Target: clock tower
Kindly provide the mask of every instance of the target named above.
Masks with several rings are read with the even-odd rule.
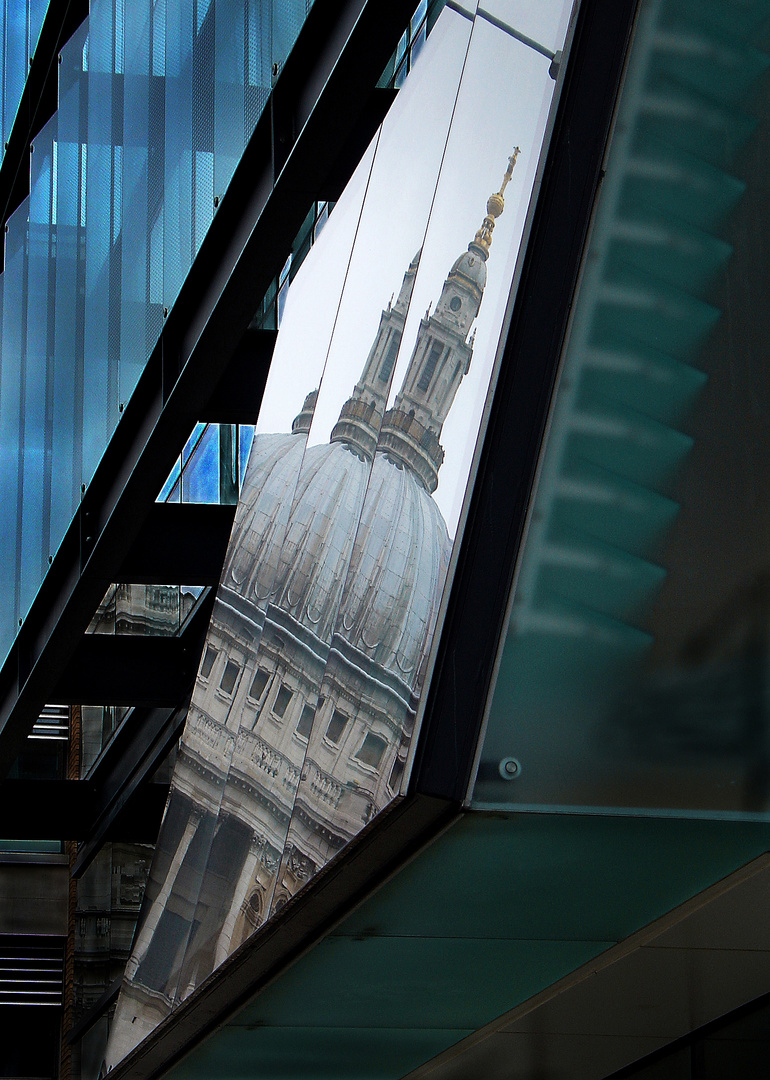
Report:
[[[464,253],[456,260],[447,277],[434,312],[428,311],[421,321],[415,346],[403,384],[392,407],[384,416],[377,448],[395,463],[410,468],[431,494],[436,489],[444,452],[439,440],[442,428],[463,377],[469,370],[474,339],[469,334],[480,307],[486,279],[486,265],[496,218],[502,214],[504,207],[504,191],[511,177],[520,150],[517,146],[510,159],[500,190],[490,196],[482,225]]]

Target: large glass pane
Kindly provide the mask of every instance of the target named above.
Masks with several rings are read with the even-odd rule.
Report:
[[[32,154],[29,211],[29,252],[26,330],[26,368],[24,389],[20,616],[25,617],[47,569],[49,552],[51,432],[50,419],[53,407],[53,377],[55,290],[55,195],[54,150],[56,116],[36,136]]]
[[[123,213],[119,382],[120,402],[127,403],[162,326],[163,256],[164,116],[165,106],[162,75],[165,62],[164,44],[154,12],[162,13],[163,5],[154,6],[146,0],[125,5],[125,65],[123,103]]]
[[[84,243],[85,191],[85,152],[88,87],[83,61],[88,34],[87,20],[61,51],[59,69],[59,103],[55,149],[55,175],[56,231],[53,399],[51,429],[51,498],[50,553],[55,554],[80,499],[82,453],[84,288],[82,250]]]
[[[119,418],[118,362],[120,347],[120,306],[123,161],[122,140],[123,84],[121,51],[117,49],[116,22],[122,19],[122,0],[99,0],[92,3],[89,19],[87,156],[86,163],[85,276],[85,332],[83,418],[83,483],[89,483]]]
[[[470,24],[457,19],[453,31],[436,32],[432,60],[396,103],[380,136],[319,390],[291,379],[296,425],[309,424],[308,441],[270,595],[265,597],[262,635],[247,663],[229,717],[236,737],[221,814],[227,814],[230,840],[239,846],[223,859],[218,832],[204,878],[195,921],[201,927],[190,940],[180,985],[195,985],[267,916],[307,746],[299,727],[315,710],[374,458],[374,451],[415,282],[418,260],[413,256],[422,246],[470,33]],[[394,195],[392,178],[403,170],[413,144],[406,124],[419,125],[415,101],[432,89],[438,100],[432,100],[434,123],[419,160],[410,157],[414,184]],[[295,348],[300,356],[310,348],[308,309],[299,310],[293,290],[281,326],[294,325]],[[312,419],[303,417],[302,394],[311,388],[314,401]],[[398,214],[401,229],[382,230],[387,212]],[[228,651],[223,628],[216,628],[220,650]],[[287,405],[290,400],[288,369],[283,376]],[[339,220],[347,211],[338,205],[332,220]],[[391,292],[395,301],[383,309],[383,301]],[[441,67],[440,91],[434,85]],[[312,302],[324,302],[323,290]],[[245,782],[249,798],[240,798]]]
[[[367,492],[320,691],[290,829],[272,902],[275,911],[401,790],[405,783],[439,609],[494,361],[553,89],[549,58],[480,10],[475,19],[409,310]],[[479,129],[479,111],[492,115],[497,104],[497,123]],[[566,22],[567,8],[561,5],[550,10],[553,23]],[[459,14],[451,10],[440,17],[436,30]],[[520,155],[521,173],[513,173]]]
[[[169,309],[175,301],[193,259],[193,164],[196,149],[193,139],[193,77],[194,5],[190,0],[166,0],[165,111],[166,144],[164,201],[165,211],[163,304]]]
[[[2,364],[0,371],[0,489],[3,493],[2,512],[0,519],[0,549],[4,553],[0,563],[0,603],[2,607],[2,631],[6,650],[14,640],[19,618],[19,576],[20,546],[23,449],[23,396],[26,338],[26,312],[25,295],[28,243],[28,200],[25,200],[8,221],[6,228],[3,309]]]
[[[518,577],[474,793],[477,805],[628,813],[766,816],[770,805],[767,704],[770,520],[770,442],[766,420],[770,399],[767,278],[768,224],[767,120],[770,114],[767,43],[768,11],[763,3],[741,9],[687,0],[644,1],[641,10],[611,150]]]

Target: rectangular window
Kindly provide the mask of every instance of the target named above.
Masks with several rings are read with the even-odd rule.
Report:
[[[309,739],[311,733],[314,715],[314,709],[306,703],[303,707],[299,722],[296,728],[296,733],[305,739]]]
[[[404,761],[397,757],[394,762],[388,783],[388,787],[392,792],[396,792],[399,788],[404,771]]]
[[[370,732],[366,735],[363,743],[356,756],[358,760],[365,764],[374,768],[378,767],[385,751],[387,747],[387,743],[385,739]]]
[[[433,342],[430,352],[424,364],[418,383],[418,390],[425,392],[428,390],[438,362],[444,351],[444,345],[440,342]]]
[[[226,694],[232,694],[240,668],[238,664],[231,660],[228,660],[220,684],[220,689]]]
[[[346,716],[336,709],[334,710],[326,732],[326,738],[335,744],[339,743],[348,721]]]
[[[257,668],[249,690],[249,697],[256,700],[260,700],[264,692],[269,678],[269,674],[261,668]]]
[[[289,703],[292,697],[292,691],[282,684],[279,689],[274,702],[272,711],[276,716],[280,717],[284,716]]]
[[[200,674],[202,678],[206,679],[210,676],[217,654],[217,650],[209,646],[206,649],[200,670]]]
[[[380,381],[387,383],[391,377],[395,363],[398,351],[400,338],[398,334],[392,332],[386,355],[381,365],[378,375]]]

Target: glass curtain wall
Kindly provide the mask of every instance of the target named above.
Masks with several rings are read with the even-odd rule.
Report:
[[[770,717],[768,692],[770,556],[770,353],[767,336],[770,235],[767,157],[770,145],[770,5],[764,0],[738,4],[720,0],[643,0],[613,140],[520,566],[473,795],[475,806],[584,812],[766,818],[770,807]]]
[[[497,358],[556,84],[555,76],[572,5],[554,2],[545,13],[501,0],[491,12],[452,6],[441,13],[388,116],[288,293],[227,555],[142,911],[108,1046],[106,1067],[120,1060],[400,792],[406,783],[455,539],[461,532],[466,488]]]
[[[32,195],[9,220],[2,288],[10,299],[1,348],[0,463],[3,479],[3,587],[0,593],[0,656],[7,653],[138,380],[265,103],[310,8],[309,0],[250,0],[244,5],[225,0],[172,0],[160,5],[147,0],[93,0],[88,19],[62,51],[59,69],[59,111],[37,138],[32,158]],[[0,7],[6,39],[4,80],[13,83],[23,38],[25,78],[32,32],[37,40],[43,5]],[[27,312],[34,303],[35,318],[28,322]]]

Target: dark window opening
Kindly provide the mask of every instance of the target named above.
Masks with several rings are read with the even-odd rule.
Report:
[[[220,683],[220,689],[227,694],[232,694],[240,668],[238,664],[231,660],[228,660],[227,664]]]
[[[309,738],[312,728],[314,711],[310,705],[304,704],[299,721],[296,728],[297,733],[304,738]]]
[[[269,673],[260,668],[257,668],[249,690],[249,697],[256,700],[261,699],[267,684],[269,677]]]
[[[210,676],[217,654],[217,650],[209,646],[207,648],[201,665],[200,674],[202,678],[206,679]]]
[[[282,684],[279,689],[273,707],[273,713],[279,717],[283,717],[287,709],[289,703],[292,697],[292,691]]]
[[[390,790],[394,792],[399,788],[404,771],[404,763],[401,759],[397,757],[394,762],[388,783]]]
[[[378,375],[380,381],[387,383],[391,377],[398,352],[399,342],[399,335],[392,334],[385,357],[381,365]]]
[[[326,731],[326,737],[333,743],[338,744],[349,720],[346,716],[336,709],[334,709],[332,716]]]
[[[426,392],[429,387],[439,360],[444,350],[443,344],[439,342],[434,342],[432,346],[429,354],[424,364],[418,383],[418,390]]]
[[[378,767],[385,751],[387,747],[386,740],[370,732],[366,736],[363,743],[356,756],[358,760],[365,764],[374,768]]]

